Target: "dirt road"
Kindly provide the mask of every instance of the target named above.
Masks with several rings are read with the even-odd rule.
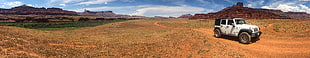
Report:
[[[200,32],[206,36],[207,37],[212,39],[212,41],[217,41],[221,43],[219,44],[225,45],[227,50],[231,50],[235,52],[240,53],[245,55],[245,57],[256,58],[274,57],[285,58],[303,57],[305,58],[310,57],[310,38],[301,38],[304,40],[296,40],[278,39],[282,37],[270,37],[274,35],[267,34],[263,34],[260,39],[260,40],[254,43],[250,44],[242,44],[238,42],[238,40],[233,37],[217,38],[216,39],[213,35],[213,29],[211,28],[208,29],[204,28],[200,28],[198,29],[191,29],[199,32]],[[275,24],[281,24],[279,23],[275,23],[273,24],[269,24],[267,27],[263,28],[263,32],[267,32],[269,31],[273,32],[275,32],[269,29]],[[176,28],[178,27],[171,27],[159,24],[158,23],[160,22],[155,22],[154,25],[155,25],[166,28]],[[303,21],[301,22],[289,22],[292,23],[306,23],[310,21]],[[177,28],[179,29],[190,29],[192,28]],[[269,30],[268,31],[264,31],[267,30]],[[288,36],[287,38],[289,38]]]

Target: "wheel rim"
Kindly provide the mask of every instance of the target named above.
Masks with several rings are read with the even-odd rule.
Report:
[[[242,35],[241,37],[241,41],[244,42],[248,41],[248,37],[246,35]]]
[[[216,31],[215,33],[215,37],[218,37],[218,33]]]
[[[215,37],[218,37],[219,36],[219,32],[217,30],[215,33]]]

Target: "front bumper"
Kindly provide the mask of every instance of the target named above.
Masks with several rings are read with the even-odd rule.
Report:
[[[260,31],[258,31],[253,33],[252,32],[251,37],[261,37],[259,36],[263,33]]]

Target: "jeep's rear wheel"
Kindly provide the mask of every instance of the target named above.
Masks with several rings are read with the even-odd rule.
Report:
[[[240,32],[239,38],[239,42],[242,43],[246,44],[251,43],[251,36],[246,32],[242,32],[241,34]]]
[[[214,32],[214,36],[217,38],[221,37],[222,36],[220,30],[218,29],[217,28]]]

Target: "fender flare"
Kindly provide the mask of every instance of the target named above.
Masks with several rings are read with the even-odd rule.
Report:
[[[249,29],[241,29],[238,34],[239,37],[239,34],[243,32],[247,32],[248,34],[252,34],[253,31]]]
[[[217,29],[222,33],[223,33],[219,27],[215,27],[213,31],[215,32],[216,28]]]
[[[220,31],[222,30],[218,27],[216,27],[215,26],[214,31],[217,29],[221,30]]]

